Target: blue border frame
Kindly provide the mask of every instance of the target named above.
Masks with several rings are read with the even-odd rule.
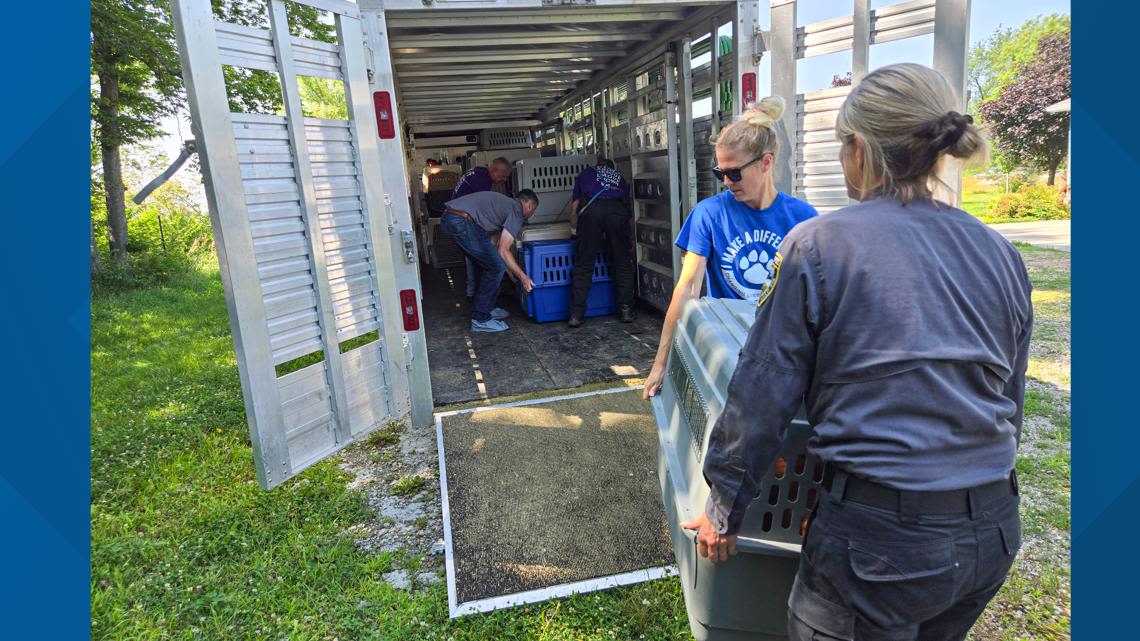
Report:
[[[1133,191],[1140,175],[1140,139],[1137,135],[1136,84],[1127,75],[1135,56],[1136,31],[1140,9],[1134,2],[1074,2],[1072,122],[1075,208],[1073,234],[1079,247],[1072,261],[1073,321],[1073,494],[1072,498],[1073,634],[1075,639],[1126,638],[1117,631],[1135,630],[1136,581],[1140,574],[1140,546],[1135,541],[1140,522],[1140,429],[1134,397],[1140,384],[1138,339],[1129,328],[1138,326],[1134,258],[1140,236]]]
[[[89,211],[89,5],[70,4],[48,7],[40,3],[18,2],[3,6],[7,28],[2,42],[3,58],[9,62],[3,89],[0,146],[0,176],[3,186],[7,239],[1,256],[5,266],[5,310],[0,319],[10,352],[4,386],[6,399],[0,451],[0,507],[4,516],[0,534],[4,577],[0,611],[4,638],[87,638],[90,633],[89,460],[90,323],[88,230],[85,213]]]
[[[1,46],[11,64],[3,89],[3,133],[0,137],[0,179],[4,186],[9,242],[1,256],[7,270],[8,309],[0,321],[15,350],[8,367],[4,445],[0,450],[0,500],[8,527],[0,528],[5,578],[0,608],[7,638],[86,638],[89,634],[89,435],[90,345],[87,240],[88,177],[89,93],[89,11],[85,4],[47,12],[38,4],[17,2],[4,6],[9,29]],[[1132,67],[1140,8],[1133,3],[1083,2],[1075,6],[1073,132],[1077,216],[1072,224],[1079,247],[1073,263],[1074,439],[1073,484],[1074,638],[1112,638],[1114,631],[1131,629],[1136,577],[1140,576],[1140,546],[1133,542],[1140,523],[1140,431],[1131,397],[1140,384],[1137,337],[1127,328],[1137,326],[1134,272],[1138,225],[1133,187],[1140,176],[1140,139],[1137,135]]]

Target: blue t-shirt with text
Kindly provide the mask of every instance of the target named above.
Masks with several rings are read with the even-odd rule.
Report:
[[[768,278],[771,264],[784,237],[797,224],[818,214],[810,204],[779,192],[772,204],[764,210],[758,210],[736,200],[729,190],[697,203],[686,220],[676,241],[676,245],[686,251],[705,256],[708,260],[707,265],[708,297],[757,301],[763,285]]]

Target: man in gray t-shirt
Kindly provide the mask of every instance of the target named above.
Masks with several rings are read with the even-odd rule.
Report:
[[[441,222],[441,230],[454,240],[475,266],[476,289],[472,305],[472,330],[487,332],[502,331],[509,328],[503,320],[508,316],[507,311],[494,307],[503,275],[508,272],[515,281],[528,292],[533,289],[533,282],[515,260],[513,246],[524,222],[537,209],[538,199],[532,190],[522,190],[513,198],[491,191],[471,193],[448,201]],[[492,232],[500,234],[497,243],[493,245],[489,236]]]

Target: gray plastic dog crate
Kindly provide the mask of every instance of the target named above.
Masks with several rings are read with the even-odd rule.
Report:
[[[710,432],[724,405],[727,388],[756,312],[754,302],[703,298],[687,304],[678,323],[663,386],[652,402],[659,433],[658,474],[692,632],[698,641],[757,640],[765,641],[787,639],[787,601],[798,566],[800,544],[810,510],[818,498],[823,474],[823,461],[806,453],[806,446],[812,432],[802,413],[791,423],[781,456],[764,477],[759,494],[746,513],[737,544],[738,554],[716,565],[698,555],[695,530],[682,530],[679,525],[703,512],[709,490],[701,472]]]
[[[528,225],[534,225],[568,221],[570,210],[569,206],[576,177],[581,171],[596,164],[598,158],[594,154],[522,159],[515,163],[512,175],[515,194],[524,189],[530,189],[536,192],[539,199],[539,205],[528,221]]]

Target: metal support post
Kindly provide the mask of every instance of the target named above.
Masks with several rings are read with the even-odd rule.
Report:
[[[870,23],[870,0],[854,0],[853,17],[852,64],[852,86],[857,85],[869,71]]]
[[[719,29],[721,22],[721,18],[717,16],[712,19],[710,28],[711,76],[712,81],[711,88],[711,137],[715,139],[720,129],[721,78],[720,65],[719,38]]]
[[[678,157],[678,139],[677,110],[678,96],[675,67],[676,55],[672,52],[667,52],[662,70],[665,82],[665,100],[666,126],[668,145],[668,166],[669,184],[677,189],[671,188],[669,207],[670,215],[671,237],[676,238],[681,228],[681,186]],[[672,259],[673,279],[674,285],[680,275],[682,254],[680,248],[672,244]],[[690,141],[691,143],[691,120],[689,120]],[[684,189],[689,189],[686,182]]]
[[[367,110],[354,113],[355,120],[372,122],[360,132],[376,141],[376,155],[362,154],[362,162],[378,162],[380,180],[371,187],[383,189],[382,201],[386,206],[385,217],[395,232],[384,239],[373,236],[374,241],[385,242],[387,251],[381,252],[378,246],[376,253],[390,255],[395,289],[391,297],[384,300],[382,306],[397,310],[400,303],[397,291],[415,290],[422,320],[422,285],[416,255],[414,227],[410,211],[406,211],[405,204],[411,200],[405,169],[406,153],[400,136],[390,139],[380,139],[375,126],[374,114]],[[403,381],[403,385],[392,384],[395,401],[409,400],[412,426],[425,427],[433,424],[433,408],[425,330],[421,329],[403,334],[407,341],[407,353],[400,359],[406,372],[393,372],[392,379]],[[386,13],[379,11],[365,14],[372,59],[367,61],[372,69],[372,91],[395,91],[396,86],[387,36]],[[401,321],[399,327],[386,326],[387,347],[389,351],[402,351],[402,315],[397,313],[391,317]],[[402,121],[398,103],[393,100],[391,116],[398,132]],[[413,252],[412,261],[406,260],[409,242]],[[360,86],[355,91],[367,91],[370,87]],[[367,179],[369,170],[362,168]]]
[[[685,36],[678,42],[678,78],[680,85],[677,89],[676,106],[679,114],[678,135],[680,166],[680,212],[686,215],[697,202],[697,187],[696,164],[694,149],[692,86],[692,52],[691,37]],[[680,231],[679,221],[674,236]],[[714,57],[717,52],[713,49]],[[675,273],[679,276],[679,271]]]
[[[769,47],[771,54],[771,94],[783,97],[786,102],[786,109],[776,128],[781,153],[777,155],[773,170],[776,190],[793,195],[796,163],[798,153],[797,130],[796,56],[795,47],[796,21],[796,2],[793,0],[771,8],[771,40]]]
[[[969,48],[969,20],[970,0],[936,0],[935,6],[934,47],[933,61],[935,69],[946,77],[955,93],[957,102],[955,109],[964,114],[966,110],[966,100],[967,60]],[[937,197],[956,207],[961,203],[962,171],[961,162],[946,162],[939,176],[942,182],[950,187],[949,193],[945,193],[945,187],[938,191]]]
[[[734,115],[740,115],[746,107],[742,98],[743,83],[742,79],[746,73],[758,74],[759,62],[759,53],[756,47],[756,42],[759,32],[759,15],[758,0],[739,0],[736,4],[736,18],[734,25],[735,80]],[[757,94],[756,99],[763,97]]]

